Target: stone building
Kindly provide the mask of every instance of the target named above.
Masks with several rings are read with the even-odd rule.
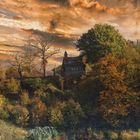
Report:
[[[61,75],[62,77],[61,82],[61,86],[62,90],[65,89],[70,88],[72,86],[76,85],[77,81],[80,80],[81,77],[86,74],[86,68],[87,58],[85,57],[82,58],[78,57],[69,57],[67,52],[65,52],[64,55],[61,68]]]
[[[75,78],[73,79],[81,77],[85,72],[85,66],[82,61],[80,57],[68,57],[67,51],[66,53],[65,51],[64,56],[61,69],[61,75],[66,78]]]

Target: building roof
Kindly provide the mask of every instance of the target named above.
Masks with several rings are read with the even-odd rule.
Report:
[[[83,65],[83,64],[80,58],[78,57],[64,57],[63,61],[63,65],[66,66],[72,66],[79,65]]]

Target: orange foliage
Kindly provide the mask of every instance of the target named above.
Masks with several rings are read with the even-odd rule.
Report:
[[[18,105],[9,105],[11,104],[7,105],[7,109],[13,118],[15,123],[19,125],[25,126],[28,125],[29,115],[29,110],[28,112],[27,108],[17,104]]]
[[[26,105],[29,104],[30,100],[29,95],[27,91],[23,91],[21,95],[20,96],[21,103],[22,105]]]
[[[32,104],[31,112],[31,116],[32,124],[35,125],[44,124],[45,123],[47,118],[47,114],[46,109],[47,111],[46,105],[39,99],[41,98],[35,97],[32,101],[31,106]]]
[[[125,69],[124,69],[127,63],[128,62],[124,59],[119,58],[119,59],[115,57],[111,54],[107,55],[109,56],[106,56],[99,61],[97,65],[99,70],[98,72],[100,79],[100,80],[104,86],[104,89],[100,94],[99,100],[100,104],[100,111],[103,115],[104,118],[109,122],[110,122],[115,125],[119,123],[120,123],[120,119],[123,117],[126,117],[133,108],[134,107],[136,102],[135,101],[137,94],[136,94],[130,90],[125,81]]]

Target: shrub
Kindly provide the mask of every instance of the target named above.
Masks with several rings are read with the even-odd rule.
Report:
[[[41,78],[28,78],[24,80],[23,83],[23,88],[28,90],[28,91],[32,93],[37,90],[41,88],[42,88],[43,84],[43,82]]]
[[[16,124],[24,126],[28,125],[29,117],[29,112],[27,108],[23,106],[19,105],[8,105],[7,108],[10,114],[12,115],[10,116]]]
[[[0,78],[1,80],[5,79],[5,72],[2,68],[0,64]]]
[[[5,107],[7,102],[5,97],[2,95],[0,95],[0,119],[6,119],[10,116],[9,115]]]
[[[0,108],[0,119],[4,120],[7,119],[8,119],[9,115],[8,111],[2,108]]]
[[[20,96],[21,103],[22,105],[26,105],[29,104],[30,101],[28,92],[27,91],[23,91],[21,95]]]
[[[56,127],[62,126],[64,122],[64,120],[63,115],[61,110],[63,107],[64,103],[58,103],[54,106],[49,108],[48,113],[48,119],[50,124]]]
[[[137,140],[138,139],[137,134],[137,132],[131,131],[123,131],[122,130],[121,135],[122,140]]]
[[[36,97],[32,100],[31,107],[31,111],[30,109],[31,115],[31,121],[32,125],[42,125],[46,122],[47,118],[47,110],[46,112],[47,108],[46,105],[39,99],[41,98]]]
[[[70,100],[63,102],[65,101],[61,102],[57,102],[55,105],[55,106],[50,107],[48,113],[49,123],[54,126],[58,127],[73,128],[74,128],[78,125],[79,125],[84,116],[84,113],[79,103],[75,102],[74,100],[70,99]]]
[[[11,92],[15,93],[19,91],[20,83],[19,81],[13,78],[10,78],[12,79],[7,80],[5,84],[5,91],[7,92]]]
[[[80,124],[81,119],[83,119],[84,115],[84,113],[79,103],[75,102],[74,100],[70,99],[70,100],[66,102],[64,107],[62,108],[62,112],[64,120],[64,126],[68,128],[74,128],[78,125]]]
[[[34,93],[34,97],[37,97],[41,99],[41,101],[45,103],[46,105],[48,101],[47,94],[49,93],[45,93],[47,92],[42,89],[37,89]]]
[[[105,138],[108,139],[110,138],[110,132],[108,130],[104,130],[103,133]]]
[[[113,140],[118,140],[118,134],[115,132],[110,132],[110,139]]]
[[[140,129],[138,129],[138,140],[140,140]]]
[[[2,95],[0,95],[0,107],[4,107],[4,106],[6,103],[6,98]]]
[[[55,126],[59,126],[62,125],[64,120],[63,121],[63,116],[61,111],[56,109],[52,109],[50,113],[50,117],[51,116],[49,120],[50,123]]]
[[[16,67],[11,67],[7,69],[6,70],[6,78],[14,78],[19,77],[18,71],[17,71]]]

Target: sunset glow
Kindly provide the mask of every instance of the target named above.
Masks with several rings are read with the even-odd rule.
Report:
[[[24,46],[25,40],[27,41],[30,33],[34,35],[38,35],[42,33],[46,33],[46,37],[50,34],[55,35],[56,39],[53,46],[61,48],[64,50],[62,52],[68,49],[72,50],[73,55],[77,55],[77,51],[74,46],[74,43],[77,38],[97,23],[107,23],[116,27],[124,36],[127,39],[135,40],[140,38],[140,4],[138,0],[123,0],[119,2],[116,0],[109,1],[105,0],[69,0],[67,5],[57,1],[50,2],[49,0],[1,0],[0,3],[0,50],[3,50],[4,46],[7,45]],[[49,62],[53,62],[58,64],[57,60],[53,60]],[[18,48],[14,47],[11,49],[16,50]],[[8,48],[6,49],[8,50],[12,48]]]

